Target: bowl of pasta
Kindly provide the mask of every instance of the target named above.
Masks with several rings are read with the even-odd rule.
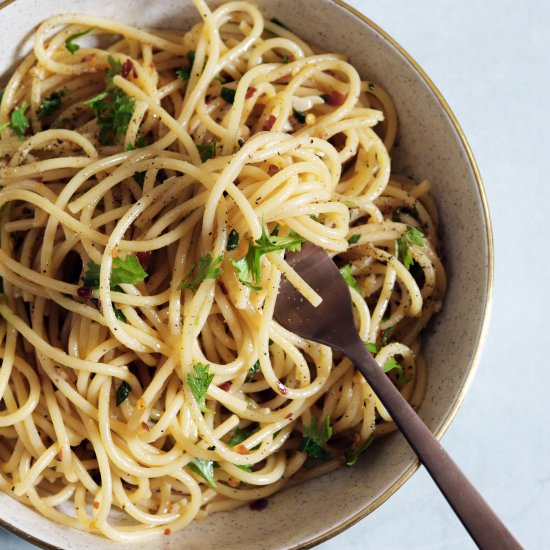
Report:
[[[284,259],[307,240],[327,250],[350,286],[358,330],[369,351],[434,433],[441,436],[457,411],[476,366],[485,335],[492,283],[491,229],[481,180],[464,136],[443,98],[417,64],[382,30],[339,0],[264,0],[245,2],[90,0],[43,2],[13,0],[0,3],[0,357],[0,525],[44,548],[87,550],[159,547],[266,549],[311,547],[360,520],[396,491],[418,467],[414,456],[369,387],[348,360],[325,346],[306,341],[275,323],[273,312],[281,277],[286,277],[308,300],[308,286]]]

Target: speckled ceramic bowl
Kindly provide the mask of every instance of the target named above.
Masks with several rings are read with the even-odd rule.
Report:
[[[491,231],[482,183],[467,143],[455,119],[442,97],[416,63],[390,38],[372,23],[338,0],[256,0],[268,14],[292,22],[292,29],[304,39],[329,51],[345,51],[361,73],[384,86],[396,101],[400,125],[399,144],[394,153],[394,170],[417,178],[429,178],[433,183],[433,193],[440,210],[446,263],[450,284],[444,308],[432,324],[424,342],[430,369],[427,394],[419,414],[439,437],[445,431],[461,402],[478,360],[486,329],[492,282],[492,252]],[[415,457],[398,433],[374,445],[355,468],[337,471],[325,477],[295,487],[272,497],[266,511],[254,512],[247,507],[234,512],[214,515],[160,541],[144,544],[143,548],[177,548],[196,549],[215,548],[247,550],[301,548],[310,547],[342,531],[371,512],[397,490],[417,468]],[[190,0],[59,0],[53,1],[11,0],[0,4],[0,74],[5,73],[30,47],[24,43],[27,32],[46,17],[61,12],[84,12],[122,19],[128,23],[152,27],[187,29],[196,16]],[[58,526],[4,494],[0,494],[0,525],[42,547],[85,550],[120,549],[124,547],[93,535]]]

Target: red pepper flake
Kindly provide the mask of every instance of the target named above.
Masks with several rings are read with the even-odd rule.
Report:
[[[247,447],[242,444],[241,444],[237,446],[236,445],[235,450],[238,454],[245,455],[249,454],[249,451]]]
[[[268,505],[268,500],[266,499],[261,499],[254,501],[249,504],[249,508],[254,511],[261,511],[265,509]]]
[[[141,252],[137,252],[137,254],[136,255],[141,266],[146,271],[149,265],[151,255],[151,251],[143,251]]]
[[[205,104],[210,104],[212,102],[213,98],[211,95],[206,95],[205,98]]]
[[[92,289],[88,287],[84,286],[82,286],[77,289],[77,294],[80,298],[84,299],[88,299],[92,297]]]
[[[291,419],[293,417],[293,413],[288,413],[285,417],[285,419]]]
[[[274,115],[270,115],[267,120],[263,127],[263,130],[266,131],[270,131],[275,123],[276,122],[276,118]]]
[[[135,72],[135,68],[133,63],[131,59],[128,58],[123,64],[122,64],[120,73],[122,77],[127,78],[128,76],[131,72]]]
[[[231,388],[232,385],[231,382],[225,382],[219,386],[219,389],[224,390],[222,391],[228,392]]]
[[[61,461],[63,457],[63,454],[62,449],[59,449],[58,454],[57,452],[57,457],[59,461]]]
[[[343,105],[346,99],[345,95],[335,90],[333,90],[330,94],[327,100],[327,104],[334,106],[339,106]]]
[[[149,425],[144,421],[142,421],[141,424],[142,429],[146,431],[150,431]]]
[[[274,164],[270,164],[268,168],[268,173],[271,175],[273,175],[279,172],[280,171],[280,167]]]
[[[249,87],[247,90],[245,97],[245,99],[249,99],[250,98],[254,95],[257,90],[255,87]]]
[[[164,531],[164,535],[169,536],[167,535],[171,535],[172,532],[171,529],[167,528]]]
[[[101,504],[97,501],[93,501],[93,504],[92,505],[94,509],[99,509],[100,505]]]
[[[279,380],[277,384],[280,393],[283,395],[287,395],[288,394],[288,390]]]

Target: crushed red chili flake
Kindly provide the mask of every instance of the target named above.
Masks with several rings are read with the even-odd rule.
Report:
[[[263,127],[263,130],[266,131],[270,131],[275,123],[276,122],[276,118],[274,115],[270,115],[267,120]]]
[[[247,90],[245,97],[245,99],[248,99],[252,97],[255,93],[257,91],[255,87],[249,87]]]
[[[164,531],[164,535],[168,535],[167,536],[171,534],[172,530],[171,532],[171,529],[167,528]]]
[[[265,509],[268,505],[268,500],[266,499],[261,499],[254,501],[249,504],[249,508],[254,511],[261,511]]]
[[[225,382],[219,386],[219,390],[220,389],[227,392],[230,390],[232,385],[231,382]]]
[[[93,501],[93,504],[92,505],[94,509],[99,509],[100,505],[101,504],[97,501]]]
[[[205,98],[205,104],[210,104],[212,102],[213,98],[211,95],[206,95]]]
[[[291,419],[293,417],[293,413],[288,413],[285,417],[285,419]]]
[[[346,99],[345,95],[335,90],[333,90],[330,94],[327,100],[327,104],[334,106],[339,106],[343,105]]]
[[[149,425],[146,422],[142,421],[141,424],[142,429],[146,431],[150,431]]]
[[[91,298],[92,296],[92,289],[88,287],[84,286],[82,286],[77,289],[77,294],[80,298],[87,299]]]
[[[273,175],[279,172],[280,170],[280,169],[277,165],[273,164],[270,164],[268,168],[268,173],[271,175]]]
[[[288,389],[279,381],[277,384],[279,390],[282,395],[287,395],[288,393]]]
[[[137,254],[136,255],[141,266],[146,271],[149,265],[151,255],[151,251],[143,251],[141,252],[137,252]]]
[[[239,445],[235,447],[235,451],[239,454],[244,455],[250,454],[250,452],[246,446],[242,444]]]
[[[128,58],[123,64],[122,64],[120,73],[122,77],[126,78],[132,72],[136,73],[135,72],[135,68],[133,63],[131,59]]]

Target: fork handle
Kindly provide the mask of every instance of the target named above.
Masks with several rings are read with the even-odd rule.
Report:
[[[366,349],[362,341],[358,339],[341,350],[355,365],[365,378],[381,402],[386,408],[397,426],[419,458],[474,541],[481,550],[521,550],[521,546],[443,448],[413,409],[391,382],[377,363]]]

